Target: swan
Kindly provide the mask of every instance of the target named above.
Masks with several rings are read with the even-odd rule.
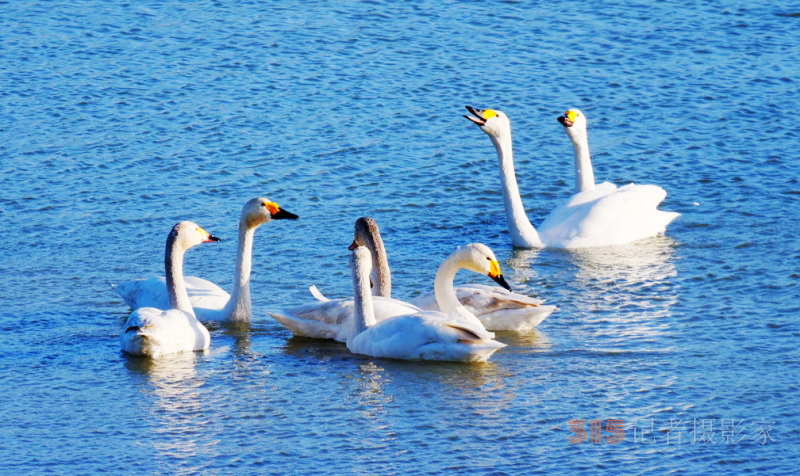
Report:
[[[250,322],[252,314],[250,295],[250,281],[252,249],[255,230],[261,225],[275,219],[298,219],[296,215],[280,208],[277,204],[261,197],[249,200],[243,207],[239,225],[238,248],[232,296],[215,284],[204,279],[190,276],[184,278],[185,287],[197,317],[204,321],[225,321],[243,323]],[[166,281],[162,276],[143,280],[124,282],[114,289],[133,310],[143,307],[166,308],[169,304]]]
[[[555,306],[543,305],[544,301],[532,298],[500,287],[477,284],[466,284],[454,288],[458,301],[472,314],[477,317],[486,329],[491,331],[502,330],[520,331],[530,329],[538,325],[555,310]],[[391,298],[391,275],[386,252],[377,223],[370,217],[361,217],[356,222],[355,229],[356,241],[362,243],[372,253],[373,265],[371,277],[375,285],[372,289],[372,295]],[[435,291],[430,291],[414,298],[408,302],[421,310],[440,311]],[[454,268],[455,263],[449,262],[447,266],[443,263],[437,274],[435,283],[440,283],[443,288],[446,282],[452,283],[458,268]],[[310,292],[319,300],[324,302],[329,301],[313,285]]]
[[[132,355],[156,357],[161,355],[191,351],[198,351],[208,349],[210,342],[210,336],[208,331],[196,318],[183,281],[183,263],[184,253],[190,248],[205,242],[221,241],[192,222],[182,221],[173,227],[167,239],[165,257],[166,283],[168,299],[166,310],[149,307],[141,307],[133,312],[122,327],[120,338],[122,351]]]
[[[506,345],[493,340],[494,335],[486,331],[480,323],[474,324],[465,321],[459,317],[438,312],[421,311],[376,321],[373,309],[373,303],[368,276],[371,270],[371,253],[363,246],[356,246],[352,251],[350,263],[353,280],[355,311],[346,345],[351,352],[376,357],[410,360],[415,359],[429,360],[478,362],[487,361],[494,352]],[[485,257],[485,252],[489,248],[468,245],[462,249],[474,255],[473,260],[479,260]]]
[[[356,310],[354,300],[349,298],[329,300],[317,291],[315,295],[321,302],[314,302],[283,311],[267,311],[268,314],[297,336],[316,338],[328,338],[346,342],[349,332],[347,323]],[[457,271],[462,268],[487,275],[501,285],[507,287],[508,285],[503,277],[495,256],[489,248],[481,244],[470,244],[455,250],[445,261],[440,268],[441,278],[437,272],[436,298],[440,305],[441,310],[475,326],[483,327],[483,323],[460,303],[453,288],[453,279]],[[375,296],[372,300],[376,322],[393,317],[422,311],[424,310],[412,304],[388,297]],[[367,235],[356,233],[351,249],[365,245]],[[312,294],[317,290],[312,287]],[[479,254],[482,258],[476,259]]]
[[[666,191],[656,185],[640,185],[630,184],[619,187],[608,182],[595,186],[589,155],[584,116],[574,111],[566,116],[564,123],[575,146],[576,168],[578,172],[578,192],[553,210],[540,225],[538,231],[532,226],[526,215],[519,192],[514,171],[511,128],[509,119],[503,112],[489,109],[481,110],[466,106],[471,115],[464,116],[480,127],[491,139],[497,151],[505,209],[513,244],[518,247],[533,248],[555,247],[568,249],[622,244],[663,234],[668,224],[681,214],[657,210],[657,206],[666,196]]]

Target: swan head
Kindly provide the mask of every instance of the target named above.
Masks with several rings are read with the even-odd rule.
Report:
[[[461,267],[477,273],[487,275],[493,280],[505,289],[510,290],[510,287],[503,277],[499,264],[494,254],[490,248],[483,244],[479,243],[473,243],[461,247],[454,253],[458,255]]]
[[[587,126],[586,116],[578,109],[570,109],[556,119],[564,126],[564,128],[569,137],[574,141],[577,139],[583,138],[586,134]]]
[[[361,217],[356,221],[355,226],[354,240],[348,249],[352,250],[357,246],[365,246],[375,249],[378,241],[382,244],[382,240],[380,236],[380,232],[377,223],[372,218],[366,217]]]
[[[190,221],[181,221],[173,227],[168,238],[168,250],[173,246],[177,246],[185,251],[193,247],[204,243],[221,241],[219,238],[212,235],[195,223]]]
[[[250,200],[245,204],[242,210],[241,221],[249,228],[254,228],[269,221],[277,219],[297,219],[298,216],[280,208],[278,204],[262,197],[258,197]]]
[[[501,140],[510,140],[511,136],[511,130],[510,121],[507,115],[501,111],[490,109],[480,110],[467,105],[466,108],[472,115],[463,115],[468,119],[480,127],[482,131],[494,139]]]

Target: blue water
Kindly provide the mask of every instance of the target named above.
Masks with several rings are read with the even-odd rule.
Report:
[[[788,1],[646,2],[277,2],[121,1],[0,2],[0,272],[4,278],[0,312],[0,470],[4,474],[122,472],[182,474],[320,473],[411,474],[628,473],[793,472],[800,463],[800,365],[800,238],[800,127],[797,120],[800,59],[800,6]],[[355,218],[370,215],[381,225],[394,274],[395,297],[408,298],[428,290],[439,262],[458,245],[480,241],[493,248],[512,287],[561,308],[535,330],[525,334],[497,333],[507,345],[486,364],[412,363],[352,356],[342,344],[293,338],[263,312],[309,300],[306,286],[315,284],[332,297],[351,293],[347,256]],[[127,357],[119,351],[118,331],[130,311],[109,285],[162,274],[165,236],[176,221],[189,218],[227,241],[189,252],[185,270],[230,288],[240,207],[254,196],[266,196],[302,219],[266,224],[256,234],[252,283],[254,323],[235,329],[213,324],[210,351],[150,361]],[[513,121],[517,174],[528,214],[534,224],[573,192],[572,148],[555,116],[576,107],[588,115],[596,181],[654,183],[670,193],[660,208],[682,213],[663,237],[614,248],[573,251],[513,249],[507,234],[494,149],[484,133],[461,117],[465,105],[503,110]],[[626,440],[619,444],[571,444],[568,420],[625,419]],[[737,419],[737,444],[723,439],[723,419]],[[664,430],[673,419],[688,428],[667,444]],[[459,280],[487,283],[486,277],[461,273]],[[712,419],[712,434],[690,429]]]

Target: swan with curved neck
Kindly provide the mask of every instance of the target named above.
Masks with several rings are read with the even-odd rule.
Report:
[[[615,184],[605,183],[595,187],[586,135],[574,134],[577,179],[576,188],[578,192],[553,210],[536,230],[526,216],[514,172],[512,139],[510,121],[503,112],[489,109],[481,110],[466,106],[471,115],[464,116],[480,127],[490,138],[497,151],[505,209],[513,244],[518,247],[535,248],[551,247],[562,248],[576,248],[617,245],[652,237],[663,234],[668,224],[677,217],[678,213],[657,210],[657,206],[666,196],[666,192],[659,186],[630,184],[617,188]]]
[[[189,351],[197,351],[207,349],[210,343],[210,337],[208,331],[196,318],[183,281],[183,262],[185,251],[199,244],[220,241],[193,222],[184,221],[175,225],[168,236],[165,254],[166,288],[169,306],[165,310],[149,307],[143,307],[136,310],[129,316],[121,331],[120,338],[122,350],[131,355],[156,357],[161,355]]]
[[[442,263],[437,273],[433,291],[421,294],[408,302],[422,310],[450,312],[460,307],[477,317],[486,329],[491,331],[504,330],[522,331],[535,327],[556,310],[555,306],[543,305],[543,301],[510,291],[505,283],[504,287],[469,284],[453,287],[454,278],[461,265],[451,257]],[[391,277],[387,255],[377,224],[372,218],[362,217],[357,220],[355,232],[356,242],[361,243],[371,252],[373,260],[372,279],[374,283],[372,290],[373,295],[387,297],[391,296],[391,282],[386,279]],[[329,301],[312,285],[312,294],[322,302]],[[452,287],[458,306],[452,301],[453,297],[449,291]],[[445,303],[445,307],[439,307],[439,300]]]
[[[486,361],[497,350],[505,346],[493,339],[494,335],[486,331],[480,323],[473,324],[451,314],[420,311],[379,321],[375,319],[369,280],[372,260],[371,253],[363,246],[355,246],[350,259],[354,291],[354,315],[352,319],[352,329],[346,341],[348,349],[354,353],[378,357],[410,360],[414,359],[448,361],[466,361],[475,362]],[[482,254],[486,251],[472,245],[468,245],[469,253]]]
[[[234,273],[233,289],[230,295],[214,283],[197,277],[185,277],[182,283],[186,286],[188,298],[198,318],[205,321],[225,321],[243,323],[250,322],[252,314],[250,294],[250,276],[252,268],[252,250],[255,231],[260,225],[276,219],[298,219],[297,215],[288,212],[266,198],[260,197],[249,200],[243,207],[239,225],[237,258]],[[163,307],[167,301],[167,280],[163,278],[149,278],[151,279],[125,282],[115,288],[129,306],[134,309],[142,307]]]

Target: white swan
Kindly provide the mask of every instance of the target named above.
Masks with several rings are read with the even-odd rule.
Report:
[[[347,323],[355,312],[355,302],[350,298],[329,300],[323,296],[314,294],[323,301],[308,304],[284,311],[267,311],[268,314],[297,336],[317,338],[330,338],[342,341],[346,340],[349,332]],[[490,277],[501,285],[507,286],[495,257],[489,248],[481,244],[470,244],[458,249],[449,256],[439,269],[437,275],[436,298],[443,312],[456,315],[465,322],[483,328],[481,321],[460,303],[453,288],[453,278],[458,270],[464,268]],[[376,320],[381,321],[395,316],[424,311],[415,305],[387,297],[375,296],[372,301]],[[365,245],[365,235],[357,233],[350,249]]]
[[[347,340],[347,347],[353,353],[378,357],[409,360],[416,359],[428,360],[481,362],[488,360],[493,353],[506,345],[493,340],[494,335],[484,330],[480,324],[471,324],[458,317],[438,312],[419,312],[390,318],[377,322],[374,315],[373,304],[368,276],[371,270],[371,260],[370,253],[364,246],[357,246],[353,249],[350,261],[354,291],[355,315],[350,320],[352,329]],[[476,246],[470,245],[463,249],[474,255],[473,260],[484,259],[485,251]]]
[[[571,119],[568,133],[574,141],[579,192],[554,209],[536,231],[526,216],[515,177],[510,121],[503,112],[489,109],[480,110],[467,106],[468,111],[474,116],[464,116],[476,124],[489,136],[496,148],[499,161],[504,203],[510,232],[514,246],[532,248],[554,247],[559,248],[579,248],[622,244],[663,234],[668,224],[677,217],[678,213],[657,210],[657,206],[666,196],[666,192],[659,186],[630,184],[617,188],[615,184],[606,183],[584,190],[584,185],[594,184],[588,149],[584,115],[572,116],[579,125],[574,134],[569,131],[577,124]],[[581,135],[580,123],[583,127]]]
[[[168,237],[165,256],[166,285],[168,292],[168,305],[165,310],[149,307],[143,307],[136,310],[129,316],[121,331],[120,338],[122,350],[132,355],[156,357],[162,355],[182,352],[203,350],[209,348],[210,336],[207,330],[195,317],[183,280],[183,260],[185,251],[199,244],[219,240],[192,222],[182,221],[174,226]]]
[[[250,322],[252,314],[249,283],[252,264],[252,249],[255,230],[260,225],[276,219],[298,219],[297,215],[288,212],[266,198],[259,197],[249,200],[243,207],[240,220],[238,242],[237,260],[234,274],[233,297],[215,284],[204,279],[188,276],[183,279],[193,308],[198,318],[204,321],[224,321],[245,323]],[[141,280],[125,282],[115,287],[118,293],[132,309],[144,307],[167,308],[169,302],[165,277],[158,277]]]
[[[469,312],[477,317],[486,329],[491,331],[502,330],[520,331],[530,329],[538,325],[555,310],[556,306],[544,305],[542,301],[500,287],[477,284],[466,284],[454,288],[458,300]],[[355,229],[356,241],[363,244],[372,253],[373,265],[371,278],[375,284],[372,290],[373,295],[390,298],[392,289],[391,284],[391,273],[386,252],[377,223],[370,217],[361,217],[356,222]],[[440,311],[435,290],[413,298],[409,303],[423,310],[432,311]],[[449,282],[452,287],[454,277],[458,270],[453,262],[444,262],[437,273],[436,284]],[[324,302],[328,300],[313,286],[311,292],[319,300]]]

